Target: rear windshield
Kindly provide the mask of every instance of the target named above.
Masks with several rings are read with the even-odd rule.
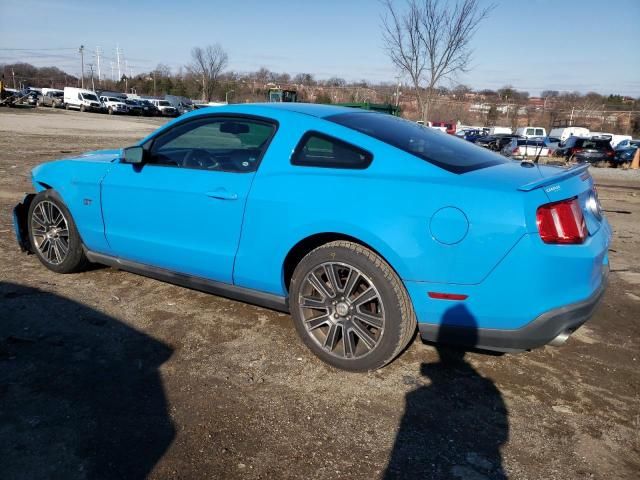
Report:
[[[363,112],[356,112],[333,115],[325,119],[360,132],[400,149],[446,170],[458,174],[503,163],[508,162],[504,157],[452,135],[422,126],[416,123],[383,113]]]
[[[610,140],[605,140],[583,139],[576,142],[576,145],[581,147],[585,149],[610,149]]]

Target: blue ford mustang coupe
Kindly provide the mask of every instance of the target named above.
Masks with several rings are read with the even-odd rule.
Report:
[[[499,351],[522,351],[548,344],[560,344],[590,316],[605,290],[611,230],[602,212],[587,165],[566,169],[513,161],[459,139],[389,115],[340,107],[304,104],[247,104],[202,109],[178,118],[130,148],[94,152],[37,166],[32,173],[36,193],[27,195],[14,211],[15,230],[22,250],[33,252],[47,268],[60,273],[77,272],[92,261],[289,313],[302,340],[322,360],[341,369],[359,371],[380,368],[396,357],[413,338],[417,327],[423,339]]]

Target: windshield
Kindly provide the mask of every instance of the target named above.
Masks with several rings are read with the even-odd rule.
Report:
[[[161,106],[171,106],[171,104],[167,101],[160,101],[159,104]]]
[[[94,94],[86,93],[82,93],[82,95],[83,99],[93,101],[98,101],[98,99]]]
[[[370,136],[391,145],[453,173],[459,174],[478,169],[507,162],[505,158],[495,153],[454,136],[443,133],[397,117],[381,113],[356,112],[328,116],[326,120],[342,125]]]

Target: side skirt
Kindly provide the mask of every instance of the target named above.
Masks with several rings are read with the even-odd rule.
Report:
[[[181,286],[248,303],[289,314],[288,297],[280,296],[255,290],[184,274],[119,258],[90,251],[85,251],[86,255],[89,261],[110,266],[116,268]]]

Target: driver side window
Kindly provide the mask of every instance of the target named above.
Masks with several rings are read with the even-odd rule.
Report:
[[[233,172],[252,172],[256,170],[276,129],[274,124],[257,120],[241,118],[204,118],[180,124],[158,137],[152,144],[148,164],[185,168]]]

